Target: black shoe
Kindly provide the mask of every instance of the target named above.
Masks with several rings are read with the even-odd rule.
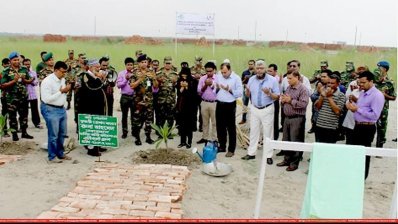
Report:
[[[250,160],[255,159],[255,156],[246,155],[240,158],[243,160]]]
[[[168,139],[175,139],[171,136],[168,136]]]
[[[268,165],[272,165],[273,163],[273,159],[271,158],[267,158],[267,163]]]
[[[283,128],[281,128],[280,127],[279,132],[283,132]]]
[[[149,144],[153,144],[154,142],[149,136],[146,140],[147,143]]]
[[[206,143],[207,141],[208,140],[201,138],[203,139],[201,139],[196,143],[199,144]]]
[[[178,145],[177,148],[181,148],[187,145],[185,144],[187,143],[182,143]]]
[[[306,133],[311,134],[315,132],[316,131],[312,128]]]
[[[188,149],[191,148],[191,144],[186,144],[186,148]]]
[[[226,152],[226,149],[220,148],[220,146],[217,150],[217,153],[221,153]]]
[[[12,140],[14,141],[18,141],[19,139],[18,134],[16,133],[12,133]]]
[[[397,142],[397,138],[396,138],[391,141],[396,142]]]
[[[123,139],[127,138],[127,133],[123,133],[121,138]]]
[[[284,156],[284,154],[285,154],[283,150],[280,151],[280,152],[275,155],[278,156]]]
[[[135,142],[135,143],[137,146],[142,145],[142,141],[141,143],[140,139],[137,139]]]
[[[291,165],[290,164],[284,160],[284,161],[281,162],[276,164],[278,167],[287,166]]]
[[[35,137],[28,135],[30,134],[24,133],[22,133],[21,138],[32,139]]]
[[[69,138],[69,136],[67,135],[65,135],[64,138]]]

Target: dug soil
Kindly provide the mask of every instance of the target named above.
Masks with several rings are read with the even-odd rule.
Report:
[[[198,168],[200,163],[202,163],[198,155],[192,153],[192,151],[183,149],[179,150],[169,148],[167,149],[155,149],[141,150],[137,152],[133,155],[133,162],[138,164],[142,163],[147,164],[168,164],[182,166],[186,166],[190,168]]]
[[[38,144],[34,142],[30,141],[19,141],[17,142],[2,142],[0,145],[0,154],[7,155],[24,155],[37,148],[38,148]]]

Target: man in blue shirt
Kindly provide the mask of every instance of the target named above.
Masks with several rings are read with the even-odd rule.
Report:
[[[264,60],[258,60],[256,63],[256,76],[251,77],[246,87],[246,93],[250,98],[252,103],[250,121],[250,141],[247,155],[241,158],[244,160],[248,160],[255,159],[255,156],[260,135],[260,123],[262,126],[263,138],[273,138],[274,112],[275,108],[273,105],[275,100],[279,100],[280,91],[278,81],[272,76],[266,73],[266,66]],[[273,164],[272,155],[273,157],[273,149],[265,150],[265,143],[264,146],[264,151],[267,155],[267,162],[269,165]]]
[[[229,137],[228,141],[229,143],[228,152],[225,157],[232,157],[234,154],[236,146],[236,126],[235,122],[236,118],[236,99],[242,96],[243,89],[242,82],[239,76],[232,71],[229,63],[223,63],[221,66],[221,74],[217,74],[215,82],[216,84],[216,91],[217,95],[216,100],[217,101],[216,108],[216,121],[217,137],[220,143],[219,152],[226,152],[226,144],[227,132]]]

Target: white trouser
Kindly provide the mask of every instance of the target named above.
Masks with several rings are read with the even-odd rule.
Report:
[[[262,125],[263,137],[263,149],[266,154],[267,158],[272,158],[273,154],[273,149],[268,148],[265,152],[265,140],[267,137],[273,139],[274,113],[274,108],[273,104],[263,109],[258,109],[251,104],[250,113],[250,143],[248,149],[248,155],[252,156],[256,154],[259,139],[261,130],[260,128]]]

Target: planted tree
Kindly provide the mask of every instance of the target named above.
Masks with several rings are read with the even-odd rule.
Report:
[[[162,141],[163,143],[164,141],[167,150],[168,146],[168,142],[169,138],[172,138],[178,135],[172,132],[175,130],[175,126],[171,127],[170,128],[167,121],[166,121],[163,126],[159,126],[153,123],[152,122],[151,126],[160,136],[160,138],[154,142],[157,144],[155,146],[157,150]]]

